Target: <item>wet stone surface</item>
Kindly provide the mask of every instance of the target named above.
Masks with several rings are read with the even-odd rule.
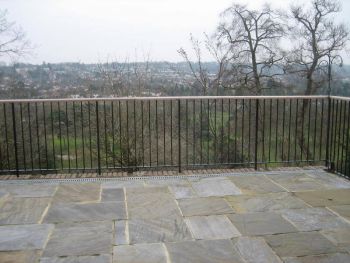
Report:
[[[206,198],[192,198],[180,200],[178,200],[178,203],[184,217],[185,216],[194,216],[213,215],[226,214],[233,213],[234,211],[224,199],[216,197],[210,197]]]
[[[266,213],[257,213],[241,214],[237,214],[229,215],[228,217],[232,222],[238,229],[242,235],[249,236],[254,236],[285,233],[293,232],[297,232],[297,230],[292,224],[287,221],[280,215],[276,213],[270,212]]]
[[[227,239],[240,236],[241,235],[234,225],[230,222],[226,216],[220,215],[213,216],[202,216],[190,217],[185,219],[186,223],[188,226],[195,239]]]
[[[221,176],[185,176],[174,178],[152,178],[142,177],[131,180],[117,179],[90,182],[66,181],[59,183],[9,183],[0,181],[0,263],[145,263],[149,262],[180,263],[283,263],[335,263],[350,262],[350,183],[342,178],[317,170],[304,170],[296,172],[274,172],[242,174],[225,174]]]
[[[75,256],[106,254],[111,253],[112,247],[113,227],[112,222],[90,222],[86,223],[65,223],[56,225],[55,228],[43,253],[43,257]]]

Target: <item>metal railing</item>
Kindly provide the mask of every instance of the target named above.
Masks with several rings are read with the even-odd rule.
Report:
[[[264,167],[282,165],[323,164],[348,177],[350,173],[348,141],[349,143],[350,102],[349,98],[321,96],[242,96],[236,97],[226,96],[224,97],[168,97],[68,99],[20,100],[0,100],[0,173],[11,173],[99,172],[120,169],[125,170],[178,168],[225,167]]]

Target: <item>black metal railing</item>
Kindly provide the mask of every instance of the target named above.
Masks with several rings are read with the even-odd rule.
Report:
[[[349,98],[318,96],[247,96],[243,97],[178,97],[130,98],[35,100],[0,100],[0,173],[31,173],[107,171],[117,169],[129,170],[165,168],[222,167],[264,167],[282,165],[324,164],[344,175],[350,175],[348,140],[349,142]]]

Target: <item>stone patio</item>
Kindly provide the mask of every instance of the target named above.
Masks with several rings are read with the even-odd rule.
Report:
[[[32,263],[36,262],[51,263],[196,263],[277,263],[350,262],[350,181],[319,169],[311,170],[237,173],[218,174],[209,176],[193,175],[185,175],[177,177],[149,177],[110,179],[102,180],[0,181],[0,263]]]

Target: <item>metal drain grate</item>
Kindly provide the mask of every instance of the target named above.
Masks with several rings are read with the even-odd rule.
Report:
[[[285,174],[290,174],[312,172],[325,172],[321,169],[316,169],[312,170],[278,171],[270,171],[248,172],[231,173],[205,174],[182,175],[160,176],[139,176],[135,177],[115,178],[85,178],[63,179],[40,179],[18,180],[6,180],[0,181],[0,185],[23,184],[48,184],[73,183],[96,182],[112,182],[135,181],[141,181],[164,180],[172,180],[181,179],[198,178],[221,177],[246,176],[262,175]]]

